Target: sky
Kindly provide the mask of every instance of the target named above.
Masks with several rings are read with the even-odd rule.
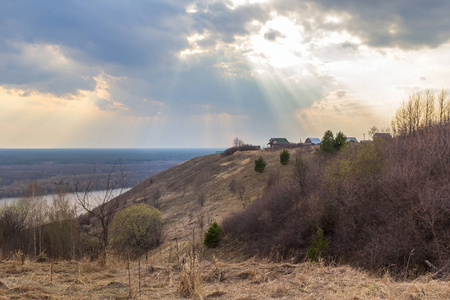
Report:
[[[339,131],[359,139],[373,126],[383,127],[388,125],[400,103],[413,92],[429,90],[436,91],[448,88],[450,73],[450,1],[446,0],[314,0],[231,0],[225,1],[145,0],[51,0],[0,1],[0,148],[138,148],[230,147],[235,136],[250,144],[264,145],[273,137],[284,137],[293,142],[303,141],[309,137],[322,137],[326,130]]]

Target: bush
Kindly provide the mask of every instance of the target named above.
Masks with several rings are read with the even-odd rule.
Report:
[[[138,257],[148,251],[158,246],[161,242],[162,230],[162,214],[157,208],[149,206],[144,203],[132,205],[116,214],[112,222],[111,229],[111,236],[110,247],[117,252],[131,258],[134,257]]]
[[[299,157],[294,166],[295,172],[292,181],[282,181],[272,187],[243,211],[227,218],[223,223],[224,232],[245,241],[251,254],[269,255],[274,246],[282,250],[280,254],[286,258],[295,255],[299,258],[307,256],[311,259],[319,258],[326,253],[357,266],[373,270],[385,269],[394,274],[403,273],[409,267],[416,274],[430,269],[423,261],[428,260],[442,270],[450,264],[450,200],[450,123],[420,129],[413,134],[399,136],[387,141],[382,139],[345,148],[339,155],[326,156],[313,153]],[[322,234],[327,237],[329,244],[326,248]]]
[[[213,248],[217,247],[220,240],[220,236],[222,231],[221,227],[216,223],[218,222],[214,222],[205,234],[204,239],[204,244],[209,248]]]
[[[262,173],[264,170],[267,164],[263,157],[261,156],[259,156],[259,158],[255,160],[255,165],[254,170],[258,173]]]
[[[301,153],[298,153],[295,160],[294,167],[294,177],[300,186],[302,194],[303,193],[305,193],[305,189],[307,184],[308,175],[308,171],[309,167],[306,161]]]
[[[307,256],[310,261],[316,262],[320,259],[321,259],[325,258],[328,249],[328,245],[327,241],[324,240],[324,234],[322,229],[318,227],[317,233],[317,237],[313,237],[312,240],[311,245],[307,250]]]
[[[290,158],[290,154],[288,150],[287,149],[283,149],[280,153],[280,163],[283,165],[287,165],[289,162]]]
[[[260,146],[251,145],[247,144],[243,144],[245,145],[238,146],[234,146],[230,148],[227,148],[222,154],[222,156],[228,156],[233,154],[238,151],[251,151],[260,150]]]

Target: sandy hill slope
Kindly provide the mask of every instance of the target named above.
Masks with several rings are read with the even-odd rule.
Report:
[[[221,222],[225,216],[240,210],[250,202],[261,196],[269,179],[287,180],[293,176],[293,162],[295,161],[296,149],[291,149],[291,160],[287,166],[280,165],[279,151],[270,151],[264,150],[237,152],[229,156],[223,156],[219,153],[195,158],[175,166],[144,181],[114,200],[119,202],[119,210],[133,203],[145,202],[151,205],[155,203],[156,195],[160,194],[159,204],[162,211],[166,226],[166,241],[174,240],[175,236],[179,238],[188,234],[192,237],[192,230],[199,236],[214,221]],[[261,154],[268,164],[263,173],[255,173],[254,168],[254,162]],[[230,189],[230,183],[234,180],[237,185],[243,185],[238,192],[233,193]],[[203,196],[205,200],[203,207],[199,201]]]

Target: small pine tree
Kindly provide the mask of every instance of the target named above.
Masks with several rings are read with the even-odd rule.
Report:
[[[331,130],[327,130],[324,135],[320,144],[320,145],[319,149],[324,152],[328,153],[332,153],[335,151],[334,144],[334,138],[333,134]]]
[[[315,237],[312,238],[312,243],[310,247],[308,247],[307,251],[307,255],[310,261],[317,262],[320,258],[324,258],[326,255],[328,248],[328,244],[326,240],[324,240],[324,236],[322,228],[318,228],[317,233],[317,238]]]
[[[347,143],[346,140],[347,139],[346,135],[342,132],[341,131],[336,134],[336,137],[334,137],[332,131],[328,130],[329,131],[326,131],[322,139],[322,141],[319,148],[322,152],[333,153],[340,151]]]
[[[287,149],[283,149],[280,153],[280,163],[283,165],[287,165],[289,162],[290,158],[290,154],[288,150]]]
[[[220,236],[222,231],[221,227],[216,223],[218,222],[214,222],[207,231],[204,236],[204,244],[209,248],[216,248],[220,240]]]
[[[347,142],[346,143],[347,138],[345,134],[341,131],[337,133],[335,138],[334,141],[334,147],[336,151],[338,151],[342,149],[346,144]]]
[[[258,173],[262,173],[264,170],[267,164],[263,157],[261,156],[259,156],[259,158],[255,160],[255,165],[254,170]]]

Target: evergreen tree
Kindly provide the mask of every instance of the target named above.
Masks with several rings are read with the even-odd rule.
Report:
[[[267,164],[263,157],[261,156],[259,156],[259,158],[255,160],[255,165],[254,170],[258,173],[262,173],[264,170]]]
[[[280,163],[283,165],[287,165],[289,162],[290,158],[290,154],[288,150],[287,149],[283,149],[280,153]]]
[[[311,246],[307,248],[307,255],[310,260],[314,262],[318,262],[319,258],[323,259],[326,256],[328,248],[328,244],[326,240],[324,240],[324,236],[322,228],[318,228],[317,233],[317,237],[313,237]]]
[[[340,131],[336,136],[334,140],[334,147],[335,151],[338,151],[342,149],[342,148],[346,143],[347,138],[345,134],[344,133]]]
[[[333,153],[335,149],[334,146],[334,138],[333,134],[331,130],[327,130],[324,135],[321,142],[320,147],[319,149],[324,152],[331,153]]]
[[[205,234],[204,239],[204,244],[209,248],[213,248],[217,247],[220,240],[221,231],[222,231],[221,227],[216,223],[218,222],[214,222]]]

